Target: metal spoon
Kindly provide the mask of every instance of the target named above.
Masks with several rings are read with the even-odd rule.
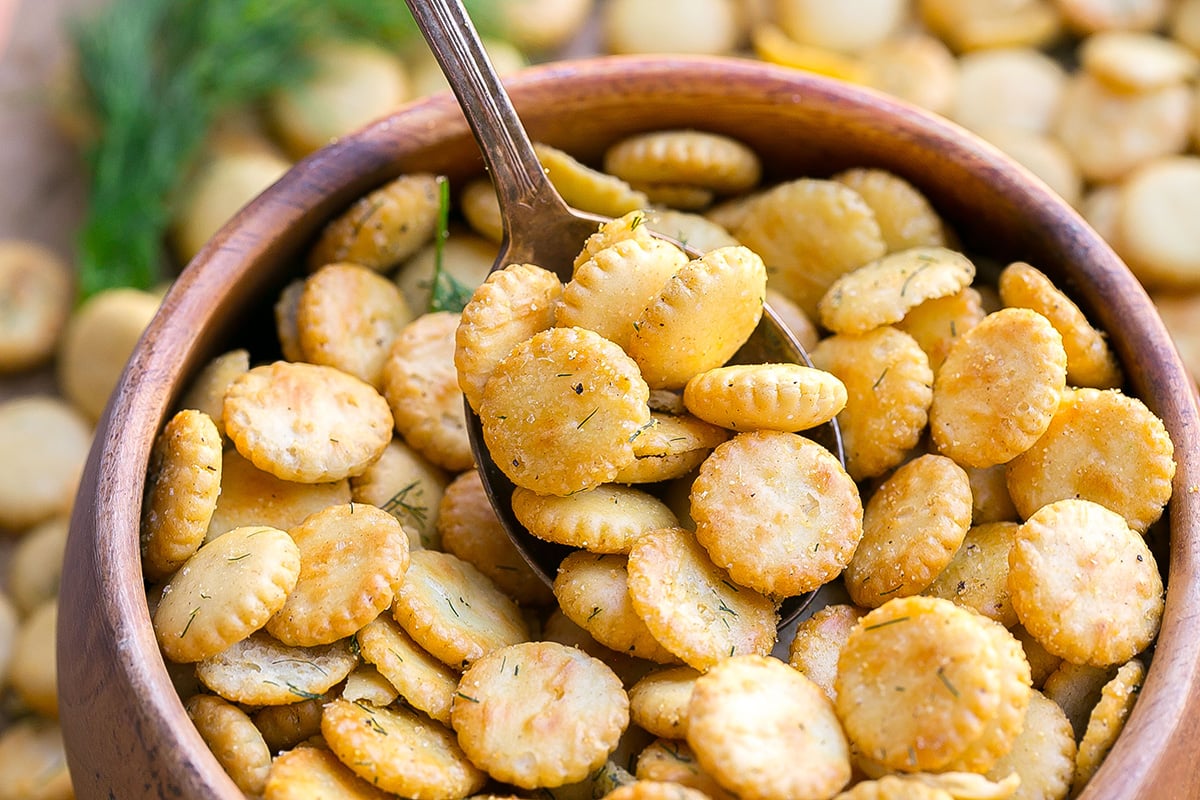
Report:
[[[532,263],[557,272],[564,282],[571,278],[572,263],[585,241],[607,218],[569,207],[549,180],[460,0],[405,0],[457,98],[479,146],[497,194],[504,235],[493,270],[514,263]],[[479,417],[467,407],[467,422],[470,441],[486,492],[505,529],[531,568],[549,585],[570,548],[536,538],[515,518],[510,500],[515,486],[494,462],[484,443]],[[785,362],[811,364],[806,352],[774,311],[766,304],[758,327],[731,363]],[[835,420],[810,433],[845,463],[840,433]],[[784,599],[780,609],[781,627],[794,619],[810,601],[811,594]],[[692,258],[701,254],[683,247]]]

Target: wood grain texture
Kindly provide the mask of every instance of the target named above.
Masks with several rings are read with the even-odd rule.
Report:
[[[1200,797],[1200,777],[1189,744],[1200,731],[1200,638],[1191,622],[1200,607],[1200,422],[1195,393],[1145,292],[1102,240],[1068,207],[997,152],[949,124],[876,94],[754,62],[713,59],[624,57],[555,63],[527,71],[509,82],[516,106],[534,137],[591,160],[620,135],[663,127],[695,127],[733,135],[758,150],[769,166],[768,179],[829,174],[852,165],[889,168],[917,185],[962,235],[967,249],[1000,259],[1026,259],[1054,277],[1110,336],[1136,393],[1163,417],[1175,443],[1178,468],[1170,511],[1169,588],[1161,637],[1142,694],[1122,737],[1082,798],[1089,800]],[[480,171],[478,156],[461,115],[446,96],[419,103],[305,160],[225,227],[178,280],[133,358],[103,420],[73,519],[60,604],[59,674],[61,719],[79,798],[188,797],[241,798],[194,732],[170,684],[149,626],[138,562],[137,533],[143,479],[153,438],[188,380],[206,360],[234,342],[249,342],[254,358],[271,357],[269,306],[275,292],[297,274],[298,258],[320,225],[362,193],[400,173],[417,169],[447,173],[457,182]]]

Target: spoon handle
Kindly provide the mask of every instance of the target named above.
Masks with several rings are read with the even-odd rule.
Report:
[[[487,55],[477,32],[460,0],[405,0],[457,98],[477,141],[496,190],[506,237],[512,246],[512,232],[518,230],[536,230],[539,217],[569,215],[570,211],[545,174],[512,103]]]

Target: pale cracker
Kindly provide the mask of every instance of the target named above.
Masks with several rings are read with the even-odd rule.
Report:
[[[1134,3],[1123,0],[1055,0],[1055,4],[1067,25],[1079,34],[1087,34],[1111,30],[1155,30],[1165,21],[1169,6],[1168,0],[1140,0]]]
[[[309,517],[288,531],[300,552],[301,568],[299,578],[283,606],[266,623],[266,630],[285,644],[302,647],[328,644],[349,636],[390,606],[408,568],[409,558],[408,538],[399,522],[387,512],[369,504],[351,503],[327,508]]]
[[[948,243],[945,223],[922,192],[911,183],[894,172],[878,168],[860,168],[847,169],[834,175],[833,179],[846,185],[858,192],[873,210],[889,253],[919,247],[945,247]]]
[[[0,402],[0,451],[6,454],[0,461],[0,529],[17,532],[62,513],[70,508],[92,441],[91,425],[81,413],[65,401],[50,395],[32,394]]]
[[[263,791],[263,800],[312,800],[316,798],[335,797],[344,800],[388,800],[394,796],[375,787],[348,768],[331,751],[313,747],[301,747],[282,752],[273,759]]]
[[[560,608],[565,615],[590,633],[597,642],[615,651],[658,663],[674,663],[678,660],[656,640],[633,607],[628,590],[627,557],[615,554],[601,555],[579,550],[563,559],[554,578],[553,589]]]
[[[879,607],[891,597],[904,597],[924,591],[951,561],[962,543],[970,525],[972,508],[969,483],[964,470],[950,459],[936,454],[926,454],[903,464],[878,487],[866,502],[863,515],[863,535],[842,578],[855,604],[869,608]],[[936,495],[937,504],[928,500]]]
[[[1020,643],[1025,653],[1026,659],[1030,665],[1032,685],[1036,688],[1045,690],[1049,677],[1065,663],[1062,659],[1046,650],[1023,626],[1018,623],[1009,630]]]
[[[231,383],[222,409],[227,433],[239,452],[258,467],[284,480],[310,483],[333,482],[364,471],[386,446],[392,435],[392,417],[386,400],[371,385],[332,367],[279,361],[250,369]]]
[[[554,324],[557,308],[562,298],[563,285],[556,275],[538,266],[529,264],[511,264],[492,272],[474,292],[461,313],[460,323],[455,335],[455,348],[453,358],[459,386],[473,409],[479,409],[484,387],[496,364],[510,352],[514,346]]]
[[[936,375],[949,351],[960,336],[983,320],[985,314],[980,293],[973,287],[967,287],[959,292],[948,296],[930,299],[910,309],[895,327],[913,336],[927,354],[931,368]]]
[[[403,436],[406,442],[432,462],[448,470],[461,471],[475,464],[467,433],[463,398],[454,364],[455,338],[459,322],[458,313],[443,311],[421,315],[403,328],[395,340],[383,368],[382,390],[394,420],[395,430]]]
[[[57,645],[56,633],[58,613],[58,598],[52,598],[33,610],[19,622],[12,643],[12,656],[8,664],[7,684],[23,706],[44,717],[58,718],[57,671],[56,657]]]
[[[1031,696],[1022,730],[1009,753],[1003,756],[986,774],[995,779],[1015,774],[1020,782],[1015,792],[1009,796],[1010,800],[1064,800],[1069,790],[1074,767],[1076,744],[1070,725],[1059,707],[1036,690]]]
[[[699,374],[690,379],[684,387],[684,404],[692,414],[713,424],[734,430],[773,430],[795,432],[817,427],[830,421],[844,408],[847,396],[844,384],[831,373],[798,364],[750,364],[719,367]]]
[[[919,440],[926,427],[934,380],[928,357],[913,337],[893,327],[885,326],[859,336],[835,335],[822,340],[810,353],[814,365],[836,375],[847,388],[847,404],[839,419],[848,473],[857,480],[880,475],[900,463]]]
[[[235,705],[213,695],[196,695],[186,701],[185,707],[189,717],[199,733],[227,774],[248,797],[262,796],[271,762],[271,754],[261,734],[246,713]]]
[[[1048,45],[1060,35],[1062,23],[1058,12],[1052,0],[939,0],[920,0],[916,6],[922,22],[955,50],[962,53],[978,50],[1025,46],[1038,47]]]
[[[462,675],[452,709],[452,721],[462,748],[472,760],[498,780],[527,789],[560,786],[583,779],[606,761],[629,722],[628,699],[617,675],[603,663],[577,649],[552,642],[531,642],[504,647],[478,660]]]
[[[401,176],[362,196],[336,217],[325,225],[308,255],[308,268],[315,270],[327,264],[348,261],[382,272],[389,271],[429,241],[435,233],[439,208],[439,178],[424,172]]]
[[[687,731],[687,708],[695,682],[701,673],[697,670],[686,665],[658,669],[644,676],[631,686],[628,691],[630,706],[631,721],[653,735],[671,740],[685,739]]]
[[[654,237],[654,233],[648,223],[650,218],[648,210],[640,209],[623,214],[600,224],[596,232],[588,236],[582,248],[573,261],[573,268],[577,268],[600,251],[621,241],[628,239],[636,239],[644,241]]]
[[[397,622],[418,644],[444,663],[456,669],[463,669],[482,656],[504,646],[528,640],[530,636],[527,624],[518,607],[487,578],[470,564],[447,553],[423,550],[411,553],[409,567],[392,609]]]
[[[819,609],[798,623],[788,647],[788,663],[818,685],[832,701],[836,693],[834,686],[840,653],[850,632],[868,610],[848,603],[836,603]]]
[[[1080,308],[1043,273],[1025,262],[1012,262],[1002,270],[998,279],[998,287],[1002,301],[1007,306],[1033,309],[1047,318],[1061,336],[1067,359],[1067,380],[1070,385],[1105,389],[1120,387],[1124,381],[1121,369],[1102,332],[1092,326]]]
[[[666,504],[647,491],[617,484],[606,484],[596,488],[565,496],[540,495],[519,486],[513,493],[512,506],[516,518],[534,535],[544,540],[589,550],[598,553],[627,553],[636,540],[647,531],[678,525],[678,520]]]
[[[688,256],[676,246],[661,239],[638,237],[620,240],[598,251],[574,269],[571,280],[563,287],[561,303],[555,311],[555,324],[562,326],[576,326],[593,330],[626,350],[634,330],[634,326],[646,306],[655,299],[669,279],[689,261]]]
[[[868,48],[888,39],[902,29],[909,16],[909,3],[902,0],[859,0],[833,5],[815,0],[784,0],[775,4],[775,15],[781,27],[788,35],[801,44],[823,48],[850,55],[857,55]]]
[[[459,675],[418,645],[385,613],[367,624],[356,634],[355,639],[363,661],[374,666],[408,704],[444,724],[450,725],[450,710]]]
[[[0,296],[5,300],[0,306],[0,374],[27,370],[44,363],[52,357],[72,310],[73,294],[71,270],[58,255],[47,247],[32,241],[9,239],[0,241]]]
[[[603,161],[605,170],[633,184],[666,184],[701,187],[722,194],[739,194],[752,189],[761,178],[762,166],[759,157],[750,147],[726,135],[696,130],[660,130],[627,136],[610,146],[604,153]]]
[[[1072,791],[1078,794],[1093,777],[1119,736],[1132,709],[1145,677],[1145,666],[1136,658],[1120,666],[1115,677],[1104,686],[1100,700],[1092,711],[1083,737],[1077,751],[1074,777],[1072,783]]]
[[[1019,527],[1010,556],[1009,584],[1013,606],[1026,629],[1052,652],[1075,663],[1103,666],[1128,660],[1148,646],[1157,633],[1163,612],[1163,583],[1154,557],[1141,536],[1119,515],[1089,500],[1067,499],[1048,504],[1034,513]]]
[[[850,563],[863,531],[863,508],[856,485],[834,455],[817,443],[796,434],[773,431],[744,432],[716,448],[703,463],[691,489],[691,516],[696,525],[696,538],[717,566],[727,571],[734,582],[774,597],[794,596],[813,590],[836,577]]]
[[[167,658],[179,662],[198,661],[218,653],[257,630],[283,605],[299,577],[301,566],[299,549],[285,531],[263,526],[248,526],[231,531],[201,547],[167,583],[153,616],[153,624],[159,644]]]
[[[647,383],[654,388],[680,388],[695,374],[722,365],[745,343],[761,319],[767,275],[762,259],[752,251],[742,246],[734,246],[710,251],[680,268],[637,318],[627,351],[641,369]]]
[[[446,471],[431,462],[398,437],[394,437],[377,460],[362,473],[350,479],[350,499],[376,506],[393,515],[401,522],[408,537],[410,549],[435,548],[439,545],[438,523],[440,503],[449,481]]]
[[[930,786],[908,776],[889,774],[880,777],[859,781],[848,789],[835,795],[833,800],[954,800],[953,796],[940,787]]]
[[[582,210],[609,217],[617,217],[626,213],[647,207],[650,203],[649,198],[619,176],[591,168],[566,152],[541,142],[534,142],[534,150],[550,181],[569,205]]]
[[[447,487],[437,510],[437,527],[442,549],[470,563],[491,579],[500,589],[522,605],[545,606],[553,603],[553,594],[529,565],[506,532],[489,500],[477,470],[468,470],[455,478]]]
[[[1001,712],[1001,706],[1028,696],[1029,691],[1009,650],[997,651],[991,622],[944,599],[915,596],[893,599],[864,616],[850,634],[839,658],[835,703],[849,739],[866,757],[891,769],[911,772],[948,767],[986,733],[987,727]]]
[[[649,389],[636,364],[615,345],[593,332],[576,328],[552,328],[515,347],[497,366],[486,386],[479,411],[484,439],[495,462],[515,484],[541,493],[566,495],[603,484],[634,461],[632,441],[636,433],[650,422]]]
[[[976,525],[967,531],[962,543],[949,562],[925,590],[925,594],[951,600],[966,607],[971,608],[1009,628],[1019,622],[1010,600],[1008,585],[1008,557],[1017,527],[1017,522],[1006,521]]]
[[[197,677],[207,688],[228,701],[249,706],[284,705],[307,699],[318,698],[347,676],[359,661],[346,640],[314,647],[296,647],[285,645],[263,631],[257,631],[223,651],[196,664]]]
[[[773,21],[764,20],[753,25],[750,31],[751,43],[756,57],[765,62],[858,84],[864,80],[864,69],[857,59],[851,55],[840,53],[825,47],[806,44],[797,41]]]
[[[1166,290],[1194,290],[1200,288],[1200,261],[1197,257],[1197,228],[1189,221],[1195,219],[1195,192],[1200,183],[1200,159],[1192,154],[1154,159],[1133,172],[1118,185],[1115,245],[1136,276],[1146,285]]]
[[[6,606],[9,598],[16,610],[24,616],[43,603],[56,597],[59,593],[70,520],[68,515],[59,515],[24,531],[12,548],[4,577],[7,596],[0,594],[0,607]],[[5,663],[4,648],[0,646],[0,664]],[[0,610],[0,621],[6,613]],[[0,632],[5,626],[0,622]],[[5,673],[0,667],[0,677]]]
[[[788,798],[825,798],[844,787],[852,777],[848,742],[836,715],[833,704],[817,684],[786,664],[769,656],[735,656],[715,665],[696,680],[688,706],[687,741],[705,771],[737,796],[751,800],[784,800]]]
[[[453,731],[417,712],[398,706],[382,708],[336,699],[325,707],[321,725],[323,738],[340,761],[362,778],[383,791],[418,800],[451,800],[469,795],[483,788],[488,777],[467,758],[458,744]]]
[[[970,285],[975,275],[975,265],[961,253],[941,247],[918,247],[891,253],[842,275],[832,283],[818,303],[821,325],[836,333],[861,334],[880,326],[897,323],[902,320],[909,310],[928,300],[953,295]]]
[[[1200,325],[1200,292],[1191,292],[1184,294],[1172,292],[1158,292],[1152,296],[1157,311],[1172,338],[1186,369],[1197,383],[1200,384]]]
[[[153,293],[131,288],[113,288],[100,291],[80,303],[71,314],[58,344],[54,362],[56,383],[61,395],[89,420],[95,422],[99,420],[124,371],[125,366],[147,326],[158,311],[161,297]]]
[[[1083,177],[1070,151],[1052,134],[1010,127],[998,128],[993,127],[977,131],[981,136],[1040,179],[1071,206],[1078,208],[1082,204],[1085,187]]]
[[[1175,473],[1174,448],[1163,422],[1138,399],[1114,390],[1081,389],[1073,390],[1063,400],[1048,429],[1030,449],[1007,465],[1006,477],[1010,495],[1021,517],[1027,518],[1044,505],[1063,498],[1090,499],[1122,515],[1133,529],[1144,532],[1161,514],[1172,493],[1172,480]]]
[[[266,525],[283,530],[293,527],[311,514],[331,505],[346,503],[351,500],[351,487],[347,479],[313,484],[283,480],[257,467],[230,446],[224,450],[221,469],[222,479],[221,491],[205,537],[207,543],[235,528],[250,525]]]
[[[0,781],[9,800],[71,800],[75,798],[60,726],[57,721],[30,715],[12,722],[0,734]]]
[[[338,262],[325,265],[306,278],[296,309],[297,334],[304,361],[335,367],[380,389],[384,363],[392,344],[403,327],[415,317],[395,283],[371,269],[350,262]]]
[[[777,612],[773,602],[751,589],[734,585],[726,572],[713,564],[692,533],[678,528],[663,528],[643,535],[633,546],[628,561],[629,592],[636,611],[659,642],[687,664],[701,670],[707,669],[722,659],[736,655],[769,653],[775,644]]]
[[[1009,461],[1031,447],[1049,427],[1066,387],[1067,358],[1060,335],[1043,315],[1029,309],[1005,308],[988,315],[984,320],[961,336],[947,355],[934,381],[929,420],[932,439],[938,451],[965,466],[984,467]]]
[[[939,114],[947,115],[957,93],[959,64],[948,46],[938,38],[920,29],[913,29],[900,32],[862,53],[860,59],[864,74],[863,80],[866,85]]]
[[[635,452],[639,457],[670,455],[695,450],[708,451],[730,438],[731,434],[728,430],[704,421],[686,412],[681,399],[679,410],[671,412],[652,410],[653,424],[640,432],[633,442]],[[654,403],[654,392],[650,402]]]
[[[1080,67],[1118,91],[1143,91],[1190,80],[1200,69],[1200,62],[1195,54],[1183,44],[1161,35],[1149,32],[1110,30],[1087,37],[1081,44],[1078,52]]]
[[[860,193],[837,181],[802,178],[772,188],[752,201],[749,212],[739,225],[729,228],[738,240],[760,255],[769,268],[769,285],[794,301],[812,318],[816,318],[818,301],[832,282],[845,273],[884,255],[888,248],[874,212]]]
[[[1052,132],[1074,157],[1083,177],[1089,182],[1104,183],[1121,179],[1137,167],[1161,157],[1184,152],[1189,142],[1193,98],[1191,89],[1182,83],[1134,93],[1115,92],[1089,73],[1077,71],[1068,78]]]
[[[960,59],[958,89],[955,102],[949,111],[949,116],[961,125],[976,132],[1013,129],[1044,134],[1051,129],[1064,89],[1068,74],[1061,63],[1040,50],[1027,46],[980,50],[965,55]]]
[[[249,351],[243,348],[236,348],[214,357],[190,382],[187,390],[178,405],[178,409],[194,409],[205,412],[213,421],[222,437],[224,437],[223,406],[224,396],[230,384],[240,375],[249,370],[250,366]]]
[[[212,419],[203,412],[185,408],[174,415],[156,437],[147,471],[146,484],[141,516],[140,541],[143,575],[153,581],[168,577],[201,546],[215,510],[221,486],[222,448],[221,437]]]

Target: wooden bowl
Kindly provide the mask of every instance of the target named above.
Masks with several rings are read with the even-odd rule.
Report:
[[[1200,421],[1194,389],[1148,297],[1108,246],[1068,206],[998,152],[951,125],[878,94],[750,61],[657,57],[629,57],[558,63],[529,70],[509,81],[515,103],[532,135],[591,161],[619,136],[648,129],[692,127],[730,134],[757,149],[768,167],[767,179],[826,175],[853,165],[891,169],[923,190],[974,253],[1029,261],[1051,275],[1109,335],[1128,375],[1129,387],[1163,418],[1175,444],[1178,467],[1169,515],[1169,552],[1160,561],[1169,575],[1165,618],[1142,694],[1116,746],[1083,796],[1088,800],[1200,796],[1200,775],[1189,748],[1200,727],[1200,634],[1188,621],[1200,612],[1200,491]],[[173,688],[152,633],[139,563],[138,532],[143,483],[152,441],[190,379],[207,360],[225,349],[249,342],[255,359],[274,355],[270,302],[287,281],[299,274],[302,253],[322,224],[365,192],[404,172],[442,172],[458,180],[481,172],[478,153],[461,114],[449,95],[414,104],[299,164],[220,232],[178,279],[135,352],[99,428],[72,521],[60,602],[58,658],[61,718],[75,788],[80,798],[185,797],[242,798],[189,722]]]

